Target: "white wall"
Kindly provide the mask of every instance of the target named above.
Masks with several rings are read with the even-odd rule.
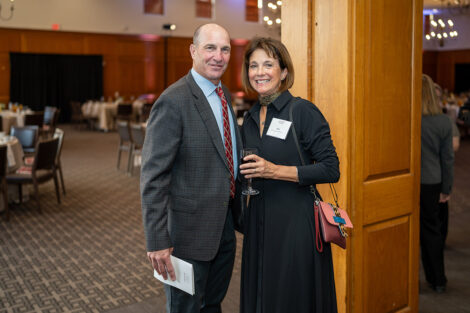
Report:
[[[454,28],[458,33],[458,37],[451,39],[449,38],[444,40],[444,46],[440,47],[438,42],[436,39],[427,41],[424,35],[424,27],[423,30],[423,50],[430,51],[434,50],[434,51],[457,50],[470,49],[470,15],[465,15],[453,16],[448,14],[442,13],[444,14],[435,17],[435,19],[442,17],[451,18],[454,23]]]
[[[164,15],[143,14],[143,0],[14,0],[15,9],[13,18],[8,21],[0,20],[0,27],[11,28],[20,28],[44,30],[51,30],[52,24],[59,24],[62,31],[133,34],[146,34],[169,35],[168,31],[162,30],[162,25],[166,23],[173,23],[177,25],[177,29],[171,33],[172,36],[185,37],[192,37],[195,27],[208,22],[215,22],[228,29],[232,38],[238,38],[249,39],[256,35],[280,38],[279,31],[272,29],[268,29],[260,23],[245,22],[245,0],[215,0],[215,15],[213,19],[195,18],[195,0],[165,0],[164,7]],[[9,12],[9,0],[0,0],[2,5],[2,16],[6,17]]]

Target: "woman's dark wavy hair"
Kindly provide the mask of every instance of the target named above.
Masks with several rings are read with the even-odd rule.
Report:
[[[255,37],[250,42],[245,49],[244,58],[244,63],[242,67],[242,84],[246,92],[255,92],[250,83],[248,75],[249,63],[250,58],[253,52],[258,49],[261,49],[265,51],[267,55],[279,61],[279,63],[281,70],[287,69],[287,74],[284,80],[282,80],[279,92],[282,92],[291,88],[294,82],[294,70],[291,58],[287,49],[281,41],[272,38],[262,37]]]

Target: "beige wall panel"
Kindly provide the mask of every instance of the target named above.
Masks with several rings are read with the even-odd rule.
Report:
[[[395,176],[365,183],[363,191],[364,203],[364,225],[366,225],[397,216],[411,213],[413,210],[414,177],[408,174],[408,175]]]
[[[409,275],[408,270],[410,244],[410,223],[408,217],[404,217],[398,219],[365,228],[364,233],[364,244],[365,292],[364,296],[366,303],[364,313],[374,313],[393,312],[408,306],[408,279]]]
[[[312,65],[313,59],[312,42],[313,4],[316,1],[296,0],[283,1],[282,15],[281,17],[283,21],[289,21],[283,24],[281,31],[281,39],[288,49],[294,64],[295,78],[294,86],[290,90],[294,96],[298,96],[307,99],[312,100]]]
[[[311,93],[313,101],[319,108],[329,123],[332,137],[340,162],[341,180],[335,185],[339,198],[339,205],[351,214],[352,210],[347,195],[347,190],[350,183],[349,166],[349,146],[351,138],[350,125],[349,89],[350,57],[348,42],[348,29],[350,21],[348,7],[344,5],[344,0],[317,0],[312,10],[315,14],[312,36],[314,58],[312,76],[313,89]],[[336,286],[339,312],[345,312],[348,294],[347,289],[347,251],[333,246],[333,254]],[[323,198],[331,202],[334,200],[327,184],[318,187]],[[300,65],[302,72],[305,66]],[[335,24],[330,22],[336,20]],[[295,51],[299,49],[290,49]]]
[[[365,147],[365,160],[364,177],[369,178],[387,175],[393,175],[398,172],[409,171],[410,166],[411,104],[411,72],[412,40],[413,2],[408,0],[387,1],[383,0],[368,0],[370,29],[368,29],[369,35],[366,41],[366,60],[367,64],[366,83],[365,113]]]

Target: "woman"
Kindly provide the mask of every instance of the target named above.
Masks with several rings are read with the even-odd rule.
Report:
[[[288,90],[294,82],[294,70],[287,48],[279,41],[268,38],[254,38],[245,50],[242,80],[245,89],[259,93],[259,100],[245,116],[242,129],[245,148],[257,148],[258,154],[245,157],[240,169],[245,178],[253,178],[253,188],[259,190],[260,194],[251,197],[246,217],[242,264],[241,313],[284,313],[337,312],[332,258],[330,245],[323,243],[323,252],[318,252],[315,247],[314,199],[308,188],[311,184],[335,182],[339,179],[339,162],[331,138],[328,124],[318,108],[309,101],[293,97]],[[309,164],[302,167],[291,129],[278,132],[279,138],[268,130],[278,124],[279,120],[289,121],[289,107],[293,105],[293,120],[304,159]]]
[[[423,74],[422,81],[422,106],[421,139],[421,183],[420,206],[420,239],[422,263],[427,281],[436,292],[441,293],[445,291],[447,281],[444,268],[444,240],[441,230],[441,221],[439,215],[439,203],[447,202],[450,198],[453,179],[453,168],[454,156],[452,144],[452,125],[448,117],[443,114],[438,103],[433,82],[429,76]]]

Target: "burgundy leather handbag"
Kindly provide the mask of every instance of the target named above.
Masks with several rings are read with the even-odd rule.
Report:
[[[314,204],[315,224],[316,232],[315,237],[316,247],[319,252],[323,251],[322,237],[325,242],[333,243],[346,250],[346,241],[347,233],[344,227],[353,228],[353,226],[345,210],[340,209],[337,203],[336,192],[333,193],[336,205],[321,201],[316,195],[315,191],[313,190],[314,198],[315,196]],[[331,183],[329,187],[334,189]]]
[[[345,211],[339,208],[337,195],[334,186],[330,183],[330,189],[332,192],[335,204],[324,202],[317,196],[316,189],[312,184],[310,187],[310,191],[314,196],[315,235],[316,250],[321,253],[323,250],[323,241],[335,244],[344,249],[346,249],[346,238],[348,235],[344,227],[353,228],[353,225],[349,217]],[[289,116],[294,139],[302,165],[305,165],[300,148],[292,117],[293,104],[291,100],[289,111]]]

